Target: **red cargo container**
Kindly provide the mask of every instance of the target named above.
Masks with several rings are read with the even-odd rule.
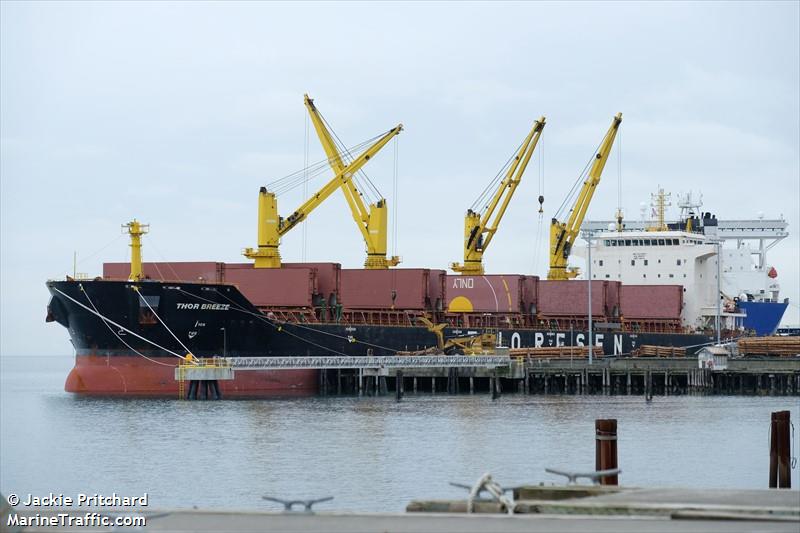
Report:
[[[220,282],[223,278],[224,264],[215,262],[143,262],[143,269],[145,276],[154,280],[163,280],[193,282],[203,281],[212,282]],[[103,277],[109,279],[128,279],[130,274],[130,263],[103,263]]]
[[[491,312],[518,313],[523,311],[524,275],[447,275],[446,296],[448,304],[447,308],[449,312]]]
[[[622,283],[617,281],[606,281],[607,286],[606,293],[606,306],[607,316],[617,318],[619,317],[621,313],[620,309],[621,305],[621,291]]]
[[[339,295],[341,283],[341,265],[338,263],[283,263],[282,268],[296,269],[297,268],[312,268],[316,269],[316,282],[318,294],[324,297],[329,304],[333,304],[339,300]]]
[[[627,319],[666,319],[671,320],[680,319],[683,303],[683,287],[679,285],[623,285],[621,292],[621,315]]]
[[[538,310],[538,288],[539,280],[538,276],[525,276],[523,290],[523,294],[524,312],[532,314],[536,314]]]
[[[539,291],[538,298],[538,314],[545,317],[587,316],[588,304],[588,285],[586,280],[540,280],[538,284]],[[607,316],[606,310],[608,282],[602,281],[592,281],[592,316]]]
[[[316,280],[316,270],[311,268],[275,269],[266,268],[260,269],[255,269],[252,264],[227,264],[225,268],[225,282],[235,284],[248,300],[256,306],[278,308],[288,308],[311,307],[313,294],[317,293]]]
[[[431,269],[429,274],[428,297],[432,310],[440,311],[444,310],[446,290],[446,271],[444,270]]]
[[[430,308],[430,301],[428,295],[430,280],[430,269],[390,269],[386,270],[342,269],[340,299],[345,310],[352,309],[393,309],[424,310]]]

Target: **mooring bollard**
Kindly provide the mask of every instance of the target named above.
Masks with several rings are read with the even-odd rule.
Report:
[[[790,411],[780,411],[771,413],[770,451],[769,488],[791,488],[790,453]]]
[[[598,419],[595,421],[596,437],[596,471],[609,470],[618,468],[617,445],[617,419]],[[601,478],[600,484],[605,485],[618,485],[618,475],[610,475]]]

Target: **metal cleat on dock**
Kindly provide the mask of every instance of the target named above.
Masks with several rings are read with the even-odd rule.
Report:
[[[475,484],[471,486],[464,484],[450,482],[450,485],[468,490],[469,494],[467,505],[467,513],[474,513],[474,501],[480,498],[481,493],[487,492],[491,495],[493,500],[503,505],[508,514],[514,514],[516,504],[514,501],[513,494],[509,497],[504,492],[513,491],[513,488],[503,488],[493,480],[490,473],[486,473],[477,480]]]
[[[284,505],[284,512],[299,512],[313,514],[312,506],[315,504],[333,500],[334,496],[330,496],[317,499],[299,500],[288,500],[267,496],[262,496],[262,499],[278,503]],[[298,511],[293,508],[298,505],[304,506],[302,511]]]
[[[577,479],[582,478],[590,479],[595,485],[599,485],[602,478],[609,476],[614,476],[620,474],[621,470],[618,468],[602,470],[591,472],[585,472],[587,473],[565,471],[549,468],[545,468],[545,471],[552,474],[564,476],[568,479],[567,485],[573,485],[577,484]]]

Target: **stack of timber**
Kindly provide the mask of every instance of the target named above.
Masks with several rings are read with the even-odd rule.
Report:
[[[800,337],[791,337],[774,336],[770,337],[757,337],[740,339],[738,342],[738,347],[740,355],[758,355],[781,356],[796,356],[800,355]]]
[[[589,346],[558,346],[556,347],[539,347],[513,348],[508,351],[511,358],[536,359],[555,359],[588,358],[589,350]],[[602,348],[596,347],[593,353],[593,357],[603,357]]]
[[[631,357],[686,357],[686,349],[682,347],[666,346],[642,345],[631,352]]]

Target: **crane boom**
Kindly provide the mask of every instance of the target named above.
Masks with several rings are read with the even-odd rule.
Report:
[[[364,202],[352,179],[341,183],[340,187],[350,208],[353,219],[362,234],[365,243],[367,255],[364,265],[366,269],[385,269],[391,266],[395,266],[401,261],[397,256],[387,257],[387,233],[388,211],[386,199],[382,198],[367,207]],[[335,174],[341,171],[347,166],[312,99],[304,94],[304,101],[315,129],[328,159],[329,163]]]
[[[455,271],[464,274],[478,275],[484,273],[482,258],[499,226],[501,220],[537,145],[543,129],[546,123],[545,117],[541,117],[534,124],[530,132],[526,137],[511,164],[504,178],[499,185],[483,215],[469,208],[465,217],[464,235],[463,263],[452,263],[451,268]]]
[[[253,260],[255,268],[280,268],[281,262],[278,246],[281,237],[301,222],[317,207],[337,189],[351,180],[354,174],[362,167],[395,136],[401,132],[403,128],[401,123],[383,135],[349,164],[342,167],[331,180],[286,218],[280,217],[278,213],[277,200],[275,193],[268,191],[265,186],[260,188],[258,210],[258,249],[246,248],[242,254]]]
[[[551,221],[550,242],[550,267],[547,276],[549,280],[565,280],[574,278],[579,274],[578,270],[567,268],[568,260],[573,246],[576,239],[594,193],[600,181],[604,167],[611,151],[617,132],[622,120],[622,113],[617,113],[613,120],[594,157],[591,167],[574,204],[570,211],[567,223],[560,222],[555,216]]]

